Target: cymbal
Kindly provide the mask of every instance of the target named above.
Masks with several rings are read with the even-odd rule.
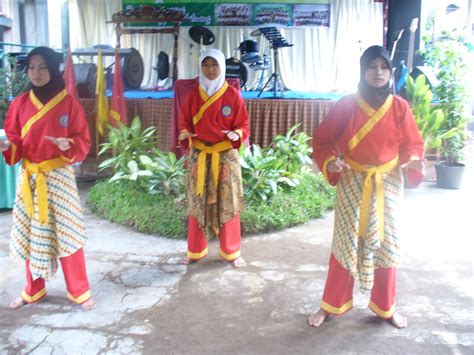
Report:
[[[215,40],[214,34],[207,28],[203,26],[194,26],[189,29],[189,34],[192,39],[196,42],[200,44],[207,45],[213,44]]]
[[[262,34],[261,30],[258,28],[256,29],[251,32],[250,31],[250,36],[258,37],[259,36]]]

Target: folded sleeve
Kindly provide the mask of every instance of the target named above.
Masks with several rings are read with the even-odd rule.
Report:
[[[3,152],[5,159],[7,164],[12,165],[17,163],[21,160],[22,154],[22,149],[21,128],[19,118],[19,108],[21,107],[20,96],[12,102],[7,112],[4,124],[4,129],[8,140],[10,141],[11,145],[7,150]]]
[[[70,96],[70,119],[68,137],[72,146],[69,150],[61,152],[61,156],[69,162],[72,163],[83,161],[85,159],[89,152],[91,145],[90,131],[86,116],[82,107],[77,100]]]

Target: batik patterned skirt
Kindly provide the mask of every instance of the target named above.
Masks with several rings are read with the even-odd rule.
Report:
[[[48,198],[48,213],[49,223],[41,224],[38,217],[38,207],[36,189],[36,175],[32,174],[29,179],[29,184],[33,195],[34,213],[32,218],[29,217],[21,191],[22,182],[25,175],[23,167],[19,173],[16,197],[13,209],[13,224],[11,233],[10,248],[12,257],[30,261],[30,268],[34,279],[40,277],[45,279],[55,274],[58,268],[58,257],[63,257],[71,255],[84,246],[86,242],[84,219],[73,168],[69,166],[56,169],[45,173]]]
[[[332,248],[332,253],[341,265],[352,273],[354,277],[360,281],[360,287],[362,291],[370,291],[373,285],[374,273],[375,268],[393,268],[398,266],[400,257],[400,248],[398,231],[399,211],[400,202],[403,195],[403,182],[400,169],[396,169],[390,172],[382,173],[382,177],[384,188],[384,237],[381,241],[379,230],[379,222],[376,211],[375,191],[373,192],[367,230],[364,236],[358,236],[359,229],[360,204],[365,174],[351,170],[344,170],[337,185],[334,232]]]
[[[230,149],[220,153],[218,187],[215,186],[212,176],[210,155],[206,161],[207,166],[205,186],[203,195],[196,195],[197,177],[197,163],[199,150],[193,148],[190,152],[188,161],[189,165],[188,184],[188,194],[189,212],[198,222],[201,229],[207,238],[213,236],[217,237],[222,225],[231,220],[243,210],[244,199],[239,152],[235,149]]]

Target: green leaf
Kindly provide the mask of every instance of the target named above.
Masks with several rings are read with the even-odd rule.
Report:
[[[114,157],[105,160],[98,165],[99,169],[105,169],[111,167],[113,164],[117,159],[118,158]]]
[[[135,173],[138,171],[138,166],[136,161],[132,160],[127,163],[127,167],[129,168],[130,172]]]
[[[442,140],[439,136],[428,141],[427,147],[431,149],[435,149],[440,147],[442,143]]]
[[[128,178],[121,172],[119,172],[115,174],[109,179],[109,182],[112,182],[126,178]]]
[[[447,140],[453,138],[458,133],[458,129],[456,126],[448,131],[440,135],[440,138],[444,140]]]
[[[139,158],[140,162],[143,164],[152,164],[153,162],[153,160],[148,156],[144,155],[140,155]]]
[[[278,187],[276,181],[272,179],[270,179],[267,181],[270,186],[273,193],[274,194],[276,194],[278,190]]]
[[[153,176],[153,172],[149,170],[141,170],[137,172],[138,176]]]

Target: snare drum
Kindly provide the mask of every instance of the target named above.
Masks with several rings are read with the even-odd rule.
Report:
[[[244,62],[249,63],[253,63],[259,60],[260,59],[259,52],[258,44],[256,41],[252,40],[246,40],[242,42],[241,41],[239,48],[241,55],[241,60]]]

